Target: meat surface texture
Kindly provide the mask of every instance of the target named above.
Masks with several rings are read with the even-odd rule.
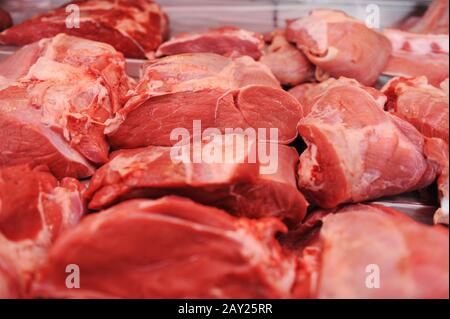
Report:
[[[260,59],[261,63],[267,65],[275,76],[280,82],[282,84],[292,86],[314,79],[314,70],[313,66],[302,52],[292,44],[288,42],[283,31],[276,31],[272,38],[272,40],[265,53]]]
[[[306,55],[311,62],[317,66],[316,77],[320,82],[330,76],[336,78],[343,76],[355,79],[365,85],[373,85],[387,64],[391,49],[390,41],[386,37],[374,30],[370,29],[362,22],[352,18],[340,11],[326,10],[313,10],[309,16],[300,18],[289,22],[286,31],[287,40],[295,43]]]
[[[43,167],[32,169],[26,165],[3,168],[0,171],[0,297],[8,298],[23,297],[27,294],[27,290],[36,268],[44,261],[47,251],[56,238],[67,229],[77,224],[84,211],[84,202],[81,195],[83,188],[77,180],[70,178],[64,178],[59,182]]]
[[[438,191],[440,202],[440,208],[436,212],[434,216],[434,222],[449,225],[449,153],[448,142],[445,142],[441,139],[436,138],[432,138],[427,141],[425,151],[429,159],[435,162],[438,168],[438,180],[437,178]]]
[[[369,205],[350,205],[334,212],[318,211],[312,214],[310,223],[299,232],[299,239],[310,236],[310,240],[305,247],[303,243],[298,246],[301,262],[298,275],[304,285],[293,290],[301,297],[333,298],[448,298],[449,294],[448,272],[449,258],[448,228],[441,226],[429,226],[418,223],[403,214],[383,206]]]
[[[213,53],[226,56],[241,56],[245,55],[257,60],[261,57],[264,44],[263,38],[260,34],[246,30],[229,26],[211,29],[199,33],[187,33],[181,34],[162,44],[158,49],[156,53],[157,57],[189,53]]]
[[[424,135],[428,137],[435,137],[443,139],[448,143],[449,139],[449,95],[441,89],[428,84],[425,77],[418,78],[395,78],[388,82],[382,90],[388,97],[387,110],[401,117],[412,124]]]
[[[238,219],[212,207],[203,206],[182,198],[168,197],[158,200],[135,200],[124,202],[105,211],[86,217],[78,227],[65,233],[52,248],[46,263],[41,269],[33,288],[34,296],[44,297],[107,298],[273,298],[288,297],[295,278],[295,259],[284,254],[274,237],[275,232],[285,231],[284,226],[275,219],[250,220],[243,218]],[[67,289],[65,285],[67,263],[79,265],[83,285],[78,289]]]
[[[4,30],[4,29],[8,28],[12,25],[12,21],[11,17],[8,12],[0,8],[0,31]]]
[[[431,84],[436,86],[448,77],[449,61],[449,36],[441,34],[421,34],[411,33],[393,29],[385,29],[384,34],[391,42],[393,49],[388,63],[382,73],[392,76],[411,77],[426,76],[428,80]]]
[[[300,103],[288,93],[281,89],[278,82],[267,67],[247,57],[228,59],[212,54],[193,54],[167,57],[149,67],[125,106],[109,124],[106,130],[111,145],[114,149],[143,147],[151,145],[170,146],[177,142],[171,138],[171,133],[176,129],[188,130],[192,137],[195,133],[193,127],[193,121],[200,121],[202,129],[217,128],[222,134],[227,129],[264,129],[266,134],[261,140],[286,144],[291,142],[297,137],[296,126],[302,115]],[[276,129],[278,136],[273,138],[269,136],[269,129]],[[220,59],[224,64],[215,64]]]
[[[170,194],[178,195],[191,198],[201,203],[218,207],[236,215],[253,218],[268,217],[278,217],[290,225],[297,225],[306,214],[307,202],[297,188],[295,174],[298,162],[298,154],[294,148],[283,145],[247,142],[243,136],[226,135],[210,142],[202,142],[202,150],[206,156],[212,150],[220,155],[214,163],[205,157],[195,161],[193,153],[196,146],[168,147],[150,146],[146,148],[130,150],[121,150],[113,153],[111,160],[97,171],[90,183],[86,196],[90,199],[89,208],[94,209],[106,208],[123,199],[144,197],[155,198]],[[261,163],[258,156],[259,152],[273,156],[272,163]],[[241,154],[239,154],[240,145],[244,146]],[[228,157],[235,152],[236,157]]]
[[[2,129],[0,133],[0,165],[8,165],[28,163],[35,165],[46,164],[57,177],[71,176],[81,178],[92,175],[94,170],[93,165],[107,162],[109,149],[104,134],[104,123],[121,108],[130,85],[129,80],[125,73],[125,62],[122,55],[106,44],[60,34],[54,38],[46,39],[22,48],[13,55],[0,63],[0,121]]]
[[[335,85],[326,90],[313,106],[311,112],[299,122],[299,133],[309,147],[301,155],[298,175],[300,189],[310,202],[325,208],[331,208],[343,203],[364,201],[390,195],[394,195],[422,188],[432,183],[436,175],[436,167],[427,160],[424,151],[424,137],[409,123],[383,110],[375,98],[366,90],[355,85],[344,84]]]
[[[41,39],[51,37],[61,33],[106,43],[111,45],[126,56],[132,58],[144,58],[152,55],[168,34],[168,20],[158,4],[150,0],[92,0],[90,1],[74,1],[54,10],[37,16],[0,33],[0,44],[20,46],[35,42]]]
[[[386,96],[378,90],[371,87],[367,87],[355,80],[343,77],[337,79],[331,78],[320,83],[308,83],[302,84],[291,89],[288,92],[296,98],[301,104],[303,116],[307,115],[311,112],[314,105],[330,88],[342,86],[353,86],[362,89],[372,96],[375,101],[380,108],[383,109],[387,100]]]

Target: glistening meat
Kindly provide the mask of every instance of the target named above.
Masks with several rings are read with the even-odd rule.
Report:
[[[264,219],[256,221],[232,217],[223,211],[194,203],[189,200],[176,197],[166,197],[155,201],[147,200],[126,201],[105,211],[86,217],[77,228],[67,232],[52,248],[46,263],[40,270],[33,288],[33,296],[40,297],[110,298],[288,298],[295,279],[295,260],[284,253],[275,238],[275,233],[285,231],[285,227],[276,219]],[[78,289],[68,289],[65,284],[65,268],[68,263],[78,265],[83,271],[83,285]]]
[[[309,218],[305,225],[295,233],[290,234],[292,241],[298,240],[294,246],[300,258],[300,265],[298,275],[298,283],[293,293],[296,297],[331,298],[448,298],[449,294],[448,274],[449,256],[448,228],[441,226],[429,226],[418,223],[399,212],[382,206],[370,205],[352,205],[332,211],[316,211]],[[309,241],[305,244],[304,237],[309,237]]]
[[[271,35],[272,39],[270,44],[267,48],[264,55],[260,59],[261,63],[267,65],[281,84],[291,86],[306,82],[314,79],[314,70],[313,66],[302,52],[292,44],[288,42],[285,36],[285,32],[282,30],[277,30]]]
[[[441,89],[428,84],[426,77],[420,77],[418,78],[395,78],[385,85],[382,91],[388,96],[387,110],[392,112],[414,125],[422,134],[428,137],[435,137],[440,138],[448,143],[449,139],[449,95]]]
[[[317,66],[316,73],[316,78],[321,81],[330,77],[338,77],[343,76],[355,79],[365,85],[373,85],[376,81],[387,63],[391,50],[390,42],[386,37],[374,30],[369,28],[362,22],[347,16],[344,12],[329,10],[313,10],[308,16],[289,21],[286,31],[286,36],[288,40],[296,44],[313,64]]]
[[[128,57],[135,58],[141,58],[150,57],[168,34],[168,20],[158,4],[150,0],[92,0],[88,1],[74,1],[54,10],[37,16],[0,33],[0,44],[19,46],[35,42],[41,39],[51,37],[61,33],[107,43]],[[79,13],[77,16],[73,16],[76,7]]]
[[[7,165],[29,163],[33,165],[46,164],[57,177],[71,176],[81,178],[93,175],[93,164],[105,163],[108,157],[109,147],[104,136],[104,122],[116,113],[121,108],[130,83],[125,71],[125,62],[122,55],[106,44],[60,34],[53,38],[46,39],[22,48],[15,54],[0,63],[0,121],[2,129],[0,133],[0,165]]]
[[[298,164],[298,154],[295,149],[284,145],[257,143],[248,140],[243,136],[226,135],[209,142],[204,142],[201,146],[203,155],[214,153],[216,162],[206,159],[194,162],[196,146],[168,147],[150,146],[146,148],[131,150],[121,150],[113,153],[111,160],[97,171],[91,180],[86,196],[90,199],[89,208],[94,209],[104,208],[128,198],[156,198],[169,194],[173,194],[191,198],[201,203],[222,208],[233,214],[253,218],[276,216],[290,225],[299,224],[305,215],[308,204],[297,188],[295,172]],[[260,162],[260,154],[269,154],[266,162]],[[239,153],[242,144],[245,152]]]
[[[240,56],[245,55],[257,60],[261,57],[264,45],[263,36],[257,33],[231,26],[210,29],[200,33],[186,33],[178,35],[161,45],[156,52],[157,57],[187,53],[214,53],[226,56]]]
[[[58,182],[48,171],[44,166],[33,169],[26,165],[0,168],[0,298],[23,297],[28,294],[28,289],[37,267],[44,262],[47,251],[56,238],[62,234],[65,230],[77,224],[84,211],[84,202],[81,195],[83,187],[77,180],[70,178],[65,178]]]
[[[364,201],[390,195],[394,195],[426,187],[432,183],[436,175],[436,168],[424,155],[424,137],[409,123],[383,110],[375,98],[364,89],[355,85],[350,85],[344,82],[340,85],[335,85],[326,90],[312,107],[312,111],[299,122],[299,133],[308,145],[307,150],[300,155],[299,184],[301,190],[311,202],[325,208],[331,208],[343,203]]]
[[[195,133],[193,127],[194,121],[199,121],[203,130],[216,127],[222,134],[227,129],[265,129],[267,134],[262,140],[287,144],[297,137],[296,126],[302,115],[300,103],[289,94],[281,89],[278,82],[267,67],[246,57],[231,60],[211,54],[192,54],[169,57],[151,65],[124,107],[109,124],[106,130],[113,149],[142,147],[151,145],[168,146],[178,143],[170,136],[175,129],[187,130],[191,136]],[[278,136],[271,139],[269,133],[270,128],[277,129]],[[215,61],[224,59],[221,68],[209,61]],[[201,67],[199,63],[205,63],[206,67]],[[180,78],[179,73],[183,74]]]

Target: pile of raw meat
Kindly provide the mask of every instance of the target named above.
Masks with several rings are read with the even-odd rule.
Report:
[[[0,63],[0,298],[449,298],[449,177],[448,0],[435,0],[422,17],[410,17],[403,23],[380,32],[340,11],[321,9],[294,20],[265,36],[230,26],[177,35],[167,41],[169,21],[159,5],[150,0],[72,1],[80,11],[79,28],[68,28],[66,5],[9,28],[11,18],[0,10],[0,44],[22,47]],[[426,189],[436,189],[434,225],[421,224],[395,209],[370,202],[390,196]],[[139,79],[132,79],[126,74],[126,57],[147,59]],[[392,76],[383,86],[379,81],[382,75]]]

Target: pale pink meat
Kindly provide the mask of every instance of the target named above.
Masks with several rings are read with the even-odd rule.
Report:
[[[273,36],[271,42],[263,56],[261,57],[260,62],[268,66],[277,79],[284,85],[294,86],[314,79],[314,70],[313,66],[302,52],[293,45],[287,41],[284,32],[277,31]]]
[[[429,34],[429,33],[438,34],[449,34],[449,0],[433,0],[425,13],[422,17],[410,17],[401,28],[403,30],[416,33]]]
[[[310,202],[325,208],[331,208],[343,203],[364,201],[390,195],[400,194],[425,187],[432,183],[436,175],[436,167],[426,159],[424,152],[424,137],[409,123],[383,110],[378,102],[369,92],[358,86],[342,84],[329,88],[317,101],[308,115],[299,121],[299,133],[309,147],[300,155],[299,176],[299,188]]]
[[[314,105],[330,88],[342,86],[355,86],[364,90],[372,96],[375,100],[381,109],[383,109],[387,100],[385,95],[379,91],[371,87],[364,86],[356,80],[343,77],[341,77],[338,79],[331,78],[327,80],[320,83],[308,83],[302,84],[291,89],[288,92],[298,99],[302,107],[303,115],[304,116],[308,115],[311,112]]]
[[[390,41],[382,34],[368,27],[362,22],[352,18],[340,11],[324,10],[313,10],[308,16],[287,22],[286,36],[288,40],[295,43],[306,55],[311,62],[317,66],[316,77],[320,82],[330,76],[336,78],[343,76],[355,79],[365,85],[373,85],[387,64],[391,49]]]
[[[433,85],[437,86],[448,77],[449,59],[449,36],[440,34],[418,34],[392,29],[385,29],[384,34],[391,42],[393,49],[388,63],[383,71],[384,74],[391,76],[411,77],[426,76],[429,82]]]
[[[448,298],[449,294],[448,276],[449,256],[448,228],[441,226],[430,226],[421,224],[394,210],[386,207],[374,205],[351,205],[335,211],[316,211],[308,218],[312,221],[298,234],[297,252],[301,259],[298,275],[297,286],[294,290],[294,295],[298,297],[323,298]],[[311,237],[306,246],[302,239],[305,235]]]
[[[388,98],[387,109],[397,115],[414,125],[422,134],[428,137],[435,137],[440,138],[448,143],[449,139],[449,96],[445,91],[428,84],[426,77],[419,77],[417,78],[395,78],[388,82],[382,90]]]

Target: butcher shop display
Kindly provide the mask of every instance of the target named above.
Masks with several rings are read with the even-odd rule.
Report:
[[[346,3],[288,1],[249,1],[244,11],[237,2],[215,0],[186,2],[167,0],[54,0],[38,5],[36,0],[0,2],[0,299],[449,299],[449,0],[410,0],[387,5],[385,1]]]

